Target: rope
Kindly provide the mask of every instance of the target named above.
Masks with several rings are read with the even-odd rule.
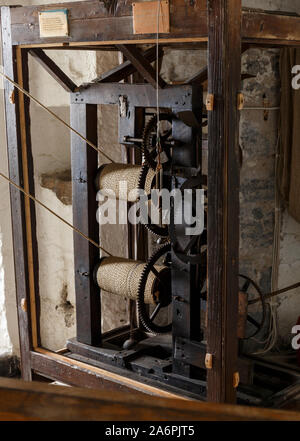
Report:
[[[93,240],[83,233],[73,225],[60,216],[36,198],[27,192],[21,187],[14,182],[9,178],[2,173],[0,171],[0,176],[12,185],[36,203],[43,207],[44,208],[61,221],[88,241],[93,245],[110,256],[112,256],[112,254],[110,253]]]
[[[115,162],[101,149],[100,149],[94,144],[88,140],[76,130],[47,107],[34,97],[27,91],[17,83],[10,78],[2,72],[0,70],[0,75],[5,79],[12,84],[21,92],[33,101],[47,112],[53,117],[78,136],[96,151],[103,155],[108,160],[113,163]]]
[[[160,190],[163,186],[163,172],[161,162],[161,154],[162,150],[160,136],[160,125],[159,102],[159,84],[158,86],[159,80],[159,22],[160,16],[161,0],[158,0],[157,5],[157,23],[156,46],[156,102],[157,124],[157,141],[156,139],[157,144],[158,162],[157,166],[156,183],[156,188]],[[159,210],[159,221],[160,227],[162,224],[162,212],[163,211]]]
[[[161,0],[158,0],[157,5],[157,23],[156,44],[156,104],[157,110],[156,108],[157,114],[157,143],[160,143],[160,138],[159,127],[160,123],[159,118],[159,89],[158,85],[159,77],[159,22],[160,14]]]
[[[264,296],[264,299],[267,300],[272,298],[278,295],[282,294],[300,287],[300,282],[285,288],[269,293]],[[247,303],[250,305],[255,304],[261,301],[260,297],[255,299],[251,300]]]

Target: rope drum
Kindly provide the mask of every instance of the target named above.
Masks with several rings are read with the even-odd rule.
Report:
[[[130,260],[125,258],[113,257],[103,257],[95,271],[95,278],[97,283],[100,288],[110,293],[133,300],[137,300],[140,283],[146,264],[145,262]],[[144,291],[144,303],[154,305],[160,302],[160,297],[164,295],[164,289],[160,281],[166,279],[169,275],[169,268],[163,265],[155,265],[155,273],[151,272],[145,284]],[[158,274],[160,280],[158,278],[156,274]]]
[[[138,165],[132,165],[111,163],[113,164],[106,164],[100,167],[97,174],[95,182],[97,191],[100,190],[102,194],[109,197],[114,192],[118,200],[125,200],[129,202],[137,202],[138,198],[138,194],[139,182],[142,169],[142,166]],[[146,178],[144,188],[147,195],[150,194],[152,182],[156,172],[150,168]]]

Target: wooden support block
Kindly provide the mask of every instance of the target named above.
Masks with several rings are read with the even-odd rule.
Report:
[[[205,365],[206,369],[212,369],[213,365],[213,355],[208,353],[207,353],[205,357]]]
[[[214,107],[214,95],[212,94],[207,94],[206,103],[206,107],[207,111],[213,111]]]
[[[244,95],[241,93],[239,93],[238,96],[238,110],[242,110],[244,107],[244,101],[245,103]]]
[[[169,0],[161,0],[161,2],[156,1],[138,2],[132,4],[133,12],[133,26],[134,34],[141,34],[164,33],[170,33],[170,25]],[[160,9],[158,12],[159,4],[160,2]],[[158,13],[159,15],[159,21],[158,18]]]

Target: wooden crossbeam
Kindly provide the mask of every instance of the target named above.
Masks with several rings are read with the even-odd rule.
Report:
[[[50,46],[60,46],[64,43],[64,48],[68,49],[73,45],[110,45],[114,43],[125,44],[130,42],[136,44],[155,43],[156,34],[133,34],[132,17],[132,3],[136,0],[129,0],[119,3],[116,15],[108,15],[103,3],[96,0],[87,0],[83,2],[68,2],[64,4],[64,8],[68,9],[70,35],[62,37],[50,42],[49,39],[40,37],[38,16],[38,12],[59,7],[59,4],[18,7],[12,8],[12,23],[11,36],[13,45],[30,45],[34,44]],[[273,13],[247,9],[242,12],[242,38],[244,42],[264,46],[270,44],[276,46],[293,45],[300,46],[300,17],[287,15],[281,12]],[[183,0],[172,0],[170,33],[160,35],[160,42],[185,43],[198,42],[206,42],[208,33],[207,20],[207,6],[205,0],[201,0],[194,2],[187,2]]]
[[[137,69],[129,59],[123,63],[103,74],[92,82],[99,83],[114,82],[118,82],[127,78],[131,75],[136,72]],[[153,46],[148,49],[143,53],[143,57],[150,63],[156,60],[156,48],[157,47]],[[161,58],[163,54],[163,50],[160,46],[159,51],[159,58]]]
[[[152,86],[156,88],[156,73],[154,69],[151,65],[149,61],[148,61],[137,47],[132,45],[125,45],[116,45],[118,48],[126,57],[147,82],[149,82]],[[158,79],[158,87],[163,89],[166,85],[165,81],[159,76]]]
[[[47,56],[43,50],[39,48],[33,48],[29,52],[36,60],[67,92],[73,92],[77,89],[77,85],[63,72],[51,58]]]

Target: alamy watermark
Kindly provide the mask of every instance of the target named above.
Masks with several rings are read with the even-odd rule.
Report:
[[[299,90],[300,88],[300,65],[294,65],[292,68],[292,75],[294,75],[292,79],[292,88],[295,90]]]
[[[292,334],[297,334],[293,337],[292,342],[292,348],[295,350],[299,350],[300,348],[300,325],[297,325],[292,328]]]
[[[204,190],[200,189],[186,189],[182,191],[178,189],[174,189],[170,191],[166,189],[157,190],[153,189],[149,195],[144,190],[138,189],[134,189],[127,192],[127,181],[119,181],[119,188],[122,193],[122,198],[111,189],[107,189],[104,191],[98,191],[97,198],[99,205],[97,212],[97,220],[100,225],[110,224],[112,225],[119,224],[123,225],[130,223],[134,225],[141,224],[170,225],[171,221],[176,225],[185,225],[185,235],[201,235],[204,229]],[[136,200],[128,209],[128,201]]]

